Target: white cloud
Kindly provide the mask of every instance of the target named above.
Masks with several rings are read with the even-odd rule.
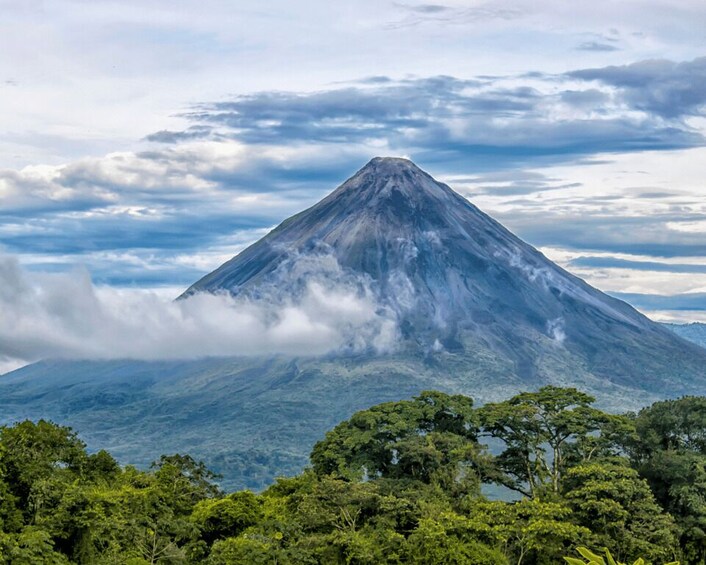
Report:
[[[332,82],[373,75],[428,75],[511,74],[534,71],[555,73],[581,67],[630,62],[660,56],[682,61],[702,54],[702,30],[706,9],[703,1],[643,0],[617,3],[603,0],[584,4],[550,0],[540,2],[456,0],[441,2],[448,10],[413,13],[418,25],[390,30],[390,25],[410,18],[409,7],[421,3],[362,0],[343,7],[319,0],[257,2],[253,0],[166,1],[162,0],[16,2],[0,1],[5,27],[0,42],[0,104],[4,109],[0,164],[18,167],[35,162],[59,163],[85,155],[124,150],[143,135],[179,124],[174,115],[194,101],[220,99],[234,92],[246,93],[266,89],[322,89]],[[589,41],[611,42],[623,50],[616,52],[575,51],[575,47]]]
[[[216,207],[221,211],[227,208],[238,214],[261,213],[267,210],[282,210],[294,212],[300,204],[291,201],[283,192],[283,183],[267,179],[267,171],[301,171],[326,155],[330,166],[368,154],[361,146],[333,148],[320,144],[286,146],[283,139],[281,145],[249,145],[233,140],[197,141],[139,152],[131,151],[110,153],[104,156],[79,159],[63,165],[31,165],[18,170],[0,168],[0,206],[6,212],[18,210],[66,210],[70,213],[86,216],[104,214],[157,215],[165,209],[170,210],[177,204],[189,203],[211,210]]]
[[[121,290],[93,285],[86,271],[58,275],[34,274],[24,271],[13,257],[2,257],[0,261],[0,366],[7,368],[44,358],[112,359],[116,358],[165,359],[281,353],[303,355],[319,355],[334,351],[391,350],[396,342],[396,324],[391,313],[378,305],[365,280],[347,277],[330,258],[305,260],[295,268],[322,273],[319,278],[307,277],[298,288],[283,288],[275,282],[260,291],[258,298],[234,297],[227,295],[197,294],[183,300],[173,301],[155,292]]]
[[[666,323],[686,324],[696,322],[706,323],[706,311],[698,311],[682,310],[678,311],[666,310],[654,310],[638,309],[644,314],[654,320],[659,322]]]

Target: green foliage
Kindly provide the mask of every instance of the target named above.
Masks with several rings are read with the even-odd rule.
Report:
[[[588,537],[590,530],[575,524],[569,519],[571,512],[568,507],[560,503],[546,502],[526,498],[515,503],[478,501],[474,501],[466,510],[470,515],[469,524],[481,538],[500,547],[509,560],[515,563],[552,563],[562,555],[566,549]]]
[[[195,506],[192,512],[192,520],[198,525],[203,540],[209,544],[218,539],[239,535],[243,531],[248,527],[256,524],[261,520],[263,513],[261,508],[262,503],[257,496],[247,490],[231,494],[224,498],[210,499],[199,501]]]
[[[332,475],[351,480],[384,478],[413,480],[428,484],[438,484],[447,489],[456,489],[459,495],[478,492],[481,479],[489,470],[489,458],[477,441],[478,425],[472,399],[460,395],[450,396],[442,393],[426,391],[411,401],[389,402],[357,413],[349,420],[340,424],[327,434],[325,439],[315,445],[311,457],[314,470],[318,475]]]
[[[11,495],[15,498],[17,506],[30,521],[47,502],[47,497],[55,496],[51,491],[51,485],[81,474],[87,459],[85,446],[69,428],[57,426],[43,420],[36,423],[26,421],[11,427],[0,427],[0,443],[4,447],[0,453],[4,480]]]
[[[410,564],[545,565],[557,563],[578,547],[585,561],[569,556],[565,562],[610,565],[641,554],[646,562],[660,563],[680,557],[685,564],[703,564],[706,521],[706,400],[692,399],[659,403],[631,418],[602,413],[591,406],[592,398],[574,389],[545,388],[475,410],[471,398],[426,391],[412,400],[381,404],[362,411],[335,427],[312,451],[312,468],[294,477],[280,479],[263,492],[222,493],[214,481],[219,478],[202,463],[182,454],[162,456],[146,471],[120,466],[106,451],[90,454],[72,430],[43,421],[0,428],[0,565],[49,564],[61,565],[316,564]],[[526,496],[514,502],[488,500],[479,493],[482,482],[508,485]],[[504,441],[505,450],[495,458],[478,439],[487,434]],[[608,548],[603,556],[590,553],[583,545]]]
[[[4,562],[14,565],[35,565],[39,564],[48,565],[68,565],[69,561],[64,554],[55,551],[51,537],[47,532],[35,527],[28,526],[16,535],[12,536],[0,533],[0,559],[4,559]]]
[[[508,562],[506,556],[497,548],[486,544],[475,537],[470,521],[466,518],[451,512],[446,512],[434,518],[424,518],[408,538],[405,563],[409,563],[429,565],[462,564],[473,563],[479,565],[501,565]]]
[[[637,473],[624,462],[618,463],[603,462],[583,464],[568,470],[565,478],[564,495],[578,523],[591,529],[591,540],[593,545],[607,547],[621,560],[630,555],[642,555],[651,561],[657,560],[662,561],[673,557],[677,548],[676,528],[673,519],[657,504],[647,483],[639,477]]]
[[[580,460],[587,460],[612,449],[608,434],[599,433],[604,427],[613,429],[615,420],[591,406],[594,398],[575,389],[546,386],[535,392],[522,393],[504,402],[485,405],[479,412],[484,431],[488,434],[503,441],[506,447],[497,459],[497,463],[506,474],[504,485],[531,498],[560,493],[562,474],[568,464]]]
[[[604,556],[595,553],[584,547],[578,547],[576,551],[580,554],[583,559],[572,557],[564,557],[564,560],[571,565],[625,565],[627,564],[615,560],[609,549],[604,549]],[[629,561],[634,565],[645,565],[646,561],[642,558],[638,558],[634,561]],[[679,565],[679,562],[674,561],[664,564],[667,565]]]
[[[281,559],[278,559],[280,552],[278,551],[277,544],[272,544],[268,540],[246,537],[232,537],[216,542],[208,559],[209,565],[268,565],[272,563],[282,563]]]
[[[659,504],[675,518],[679,527],[680,545],[683,551],[683,559],[688,563],[704,563],[706,559],[706,397],[685,397],[680,399],[658,402],[640,412],[635,419],[636,437],[630,446],[632,464],[648,482]]]

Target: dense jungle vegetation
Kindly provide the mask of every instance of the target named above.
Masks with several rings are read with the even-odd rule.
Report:
[[[44,421],[19,423],[0,428],[0,563],[15,565],[53,564],[363,564],[536,564],[593,562],[585,546],[602,555],[606,547],[617,562],[627,562],[704,564],[706,556],[706,397],[688,397],[656,403],[636,414],[612,415],[593,408],[593,398],[572,388],[547,387],[476,409],[471,398],[428,391],[410,400],[382,404],[357,413],[330,431],[312,450],[310,467],[298,476],[280,479],[263,492],[220,492],[215,474],[187,455],[162,455],[148,471],[120,465],[105,451],[90,454],[73,430]]]

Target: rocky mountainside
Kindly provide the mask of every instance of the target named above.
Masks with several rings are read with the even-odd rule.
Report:
[[[559,358],[596,376],[622,385],[669,390],[664,381],[704,379],[703,353],[624,303],[597,290],[563,270],[448,187],[437,181],[406,159],[376,158],[315,206],[283,222],[279,227],[188,289],[184,296],[197,292],[257,293],[271,283],[292,293],[317,272],[296,270],[303,257],[331,256],[345,272],[369,281],[379,303],[394,312],[406,345],[430,351],[494,357],[516,375],[529,381],[545,378],[556,371],[547,360]]]
[[[311,445],[333,424],[374,403],[408,397],[425,389],[465,393],[481,401],[497,400],[546,384],[575,386],[596,395],[604,408],[620,410],[637,407],[663,397],[706,393],[706,350],[681,338],[662,325],[650,321],[627,304],[598,291],[556,265],[449,188],[404,159],[375,159],[315,206],[284,221],[279,227],[188,289],[181,298],[200,292],[224,292],[254,300],[266,300],[273,294],[297,297],[307,285],[341,286],[371,297],[381,317],[394,326],[384,349],[368,339],[327,355],[267,356],[164,362],[114,361],[44,361],[0,377],[0,421],[45,417],[76,428],[89,444],[107,448],[123,462],[146,465],[154,453],[190,452],[223,474],[225,487],[263,487],[277,475],[297,472],[306,462]]]

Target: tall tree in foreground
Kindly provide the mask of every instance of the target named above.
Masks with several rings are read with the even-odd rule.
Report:
[[[314,472],[321,476],[330,475],[352,480],[379,478],[412,480],[427,484],[435,484],[459,496],[478,493],[481,481],[492,470],[490,457],[478,442],[478,422],[472,399],[461,395],[448,395],[438,392],[426,391],[409,401],[389,402],[358,412],[326,434],[325,439],[316,444],[311,455]]]
[[[469,515],[469,524],[477,537],[501,549],[509,561],[518,565],[528,564],[543,565],[553,564],[570,548],[585,541],[590,534],[590,530],[571,521],[571,509],[564,504],[525,498],[513,503],[478,499],[474,501],[464,501],[465,510]]]
[[[532,499],[548,495],[556,497],[561,491],[563,474],[570,465],[611,454],[618,448],[611,437],[625,421],[623,417],[609,415],[592,407],[595,398],[575,389],[546,386],[535,392],[522,393],[504,402],[488,404],[478,410],[482,427],[486,434],[502,441],[505,448],[495,461],[505,474],[503,482],[507,487]]]

